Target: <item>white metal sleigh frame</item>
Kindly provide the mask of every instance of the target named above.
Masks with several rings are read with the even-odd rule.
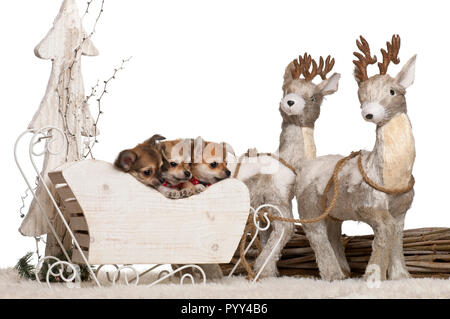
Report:
[[[114,265],[115,270],[112,276],[107,272],[107,279],[114,285],[119,279],[121,272],[128,269],[134,271],[134,278],[128,279],[128,272],[124,272],[125,283],[137,285],[142,276],[166,264],[178,264],[185,265],[172,271],[163,270],[149,286],[154,285],[188,268],[199,272],[201,282],[206,283],[206,276],[203,270],[198,264],[228,263],[234,254],[241,238],[249,213],[253,215],[256,231],[245,250],[246,254],[259,233],[270,229],[270,221],[266,216],[265,227],[261,227],[257,218],[259,211],[264,208],[270,207],[282,214],[276,206],[264,205],[255,209],[250,207],[248,189],[241,181],[229,179],[212,186],[204,193],[182,200],[170,200],[136,181],[130,175],[115,171],[111,164],[99,161],[87,160],[70,163],[48,174],[66,210],[72,212],[69,222],[66,218],[35,163],[35,158],[46,154],[55,155],[64,151],[67,146],[66,135],[57,127],[46,127],[34,132],[27,130],[18,137],[14,149],[15,160],[21,174],[38,205],[43,216],[64,254],[66,262],[53,256],[47,256],[39,259],[36,268],[36,278],[39,282],[39,271],[45,261],[52,261],[46,275],[47,284],[51,288],[50,275],[57,276],[70,286],[78,287],[80,282],[80,268],[77,264],[85,264],[92,279],[98,287],[102,286],[97,276],[99,271],[106,264]],[[30,161],[37,177],[51,200],[57,214],[62,221],[73,243],[73,253],[70,257],[24,171],[19,161],[18,146],[23,137],[32,134],[28,149]],[[121,201],[113,201],[118,195],[118,187],[114,187],[114,181],[108,180],[108,176],[112,178],[120,178]],[[132,264],[155,264],[140,274]],[[181,275],[180,284],[189,278],[194,285],[195,280],[191,273]],[[98,184],[85,182],[89,180],[99,181],[92,174],[106,178]],[[255,277],[253,283],[258,280],[271,254]],[[39,152],[35,148],[45,140],[45,148]],[[240,258],[228,276],[232,276],[239,264]],[[61,145],[56,151],[51,147],[59,141]],[[135,206],[130,204],[132,198],[140,204]],[[130,214],[121,214],[122,209]],[[96,269],[91,265],[99,265]],[[147,209],[153,205],[154,209]]]

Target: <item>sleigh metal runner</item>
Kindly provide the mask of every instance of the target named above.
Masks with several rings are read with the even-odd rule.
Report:
[[[138,182],[132,177],[113,168],[112,164],[95,160],[85,160],[67,163],[47,174],[57,194],[56,199],[37,166],[36,158],[46,155],[55,156],[67,148],[67,140],[64,132],[55,127],[46,127],[34,133],[28,130],[21,134],[15,143],[14,154],[17,166],[51,231],[63,253],[66,261],[53,256],[46,256],[39,259],[35,271],[39,282],[39,273],[44,262],[50,262],[45,279],[50,288],[50,276],[57,276],[71,287],[80,283],[80,265],[86,265],[90,276],[97,286],[102,286],[98,278],[99,271],[108,264],[115,268],[113,273],[105,273],[112,285],[117,283],[123,272],[126,285],[137,285],[141,277],[165,265],[176,264],[183,266],[171,271],[162,270],[150,287],[180,272],[180,285],[188,279],[194,284],[195,280],[192,270],[197,271],[203,284],[207,277],[199,264],[230,263],[237,249],[250,213],[256,229],[245,250],[246,254],[259,234],[270,229],[271,221],[267,218],[262,226],[258,218],[262,210],[270,207],[283,216],[280,210],[272,205],[263,205],[255,209],[250,206],[249,192],[245,184],[235,179],[226,180],[212,186],[203,193],[186,199],[174,200],[168,199],[156,191]],[[65,228],[73,243],[73,252],[70,256],[38,196],[19,159],[18,148],[25,136],[31,136],[28,148],[29,158],[39,183],[43,186]],[[141,273],[136,269],[135,264],[153,265]],[[265,263],[252,281],[256,282],[264,269]],[[239,259],[227,277],[232,276],[239,264]],[[130,202],[132,196],[139,204],[134,207]],[[191,269],[191,273],[181,274],[185,269]],[[129,271],[135,274],[133,278],[129,278]]]

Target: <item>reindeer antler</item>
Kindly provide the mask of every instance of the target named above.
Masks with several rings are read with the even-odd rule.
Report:
[[[319,65],[318,70],[318,74],[321,76],[322,80],[326,80],[327,77],[326,77],[329,72],[333,69],[335,63],[335,59],[333,58],[329,55],[326,60],[325,63],[325,69],[324,66],[324,61],[322,57],[320,57]]]
[[[294,68],[295,69],[291,70],[291,74],[293,79],[299,79],[302,73],[302,67],[299,63],[297,59],[294,59],[293,62]]]
[[[331,67],[329,62],[327,58],[327,63],[325,71],[323,71],[323,59],[321,56],[321,67],[318,67],[316,62],[309,54],[305,53],[303,57],[299,55],[298,61],[296,58],[293,62],[294,64],[294,68],[291,72],[293,79],[299,79],[302,74],[306,81],[312,81],[319,73],[322,78],[331,70],[334,65],[334,58],[331,62]]]
[[[362,82],[368,79],[367,70],[367,66],[370,64],[374,64],[378,61],[376,56],[371,57],[370,48],[367,42],[364,37],[360,36],[360,41],[356,40],[356,43],[359,49],[364,55],[364,56],[358,52],[352,53],[360,60],[358,61],[354,60],[353,62],[356,67],[355,72],[355,76]]]
[[[311,56],[306,53],[305,53],[303,58],[303,62],[301,57],[299,57],[300,63],[301,66],[303,63],[303,68],[302,72],[305,79],[305,81],[312,81],[317,74],[318,70],[318,67],[316,62]],[[312,63],[312,67],[311,71],[309,71],[311,67]]]
[[[398,55],[400,48],[400,39],[399,35],[394,35],[393,34],[391,43],[389,42],[386,43],[387,47],[387,51],[381,48],[381,52],[383,57],[383,62],[378,63],[379,70],[381,75],[385,75],[387,72],[388,67],[391,61],[395,64],[399,64],[400,62],[400,58],[399,60]]]

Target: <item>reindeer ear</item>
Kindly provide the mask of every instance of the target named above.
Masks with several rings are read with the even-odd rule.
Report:
[[[123,150],[119,155],[115,162],[115,166],[120,169],[126,172],[128,172],[136,161],[137,159],[137,155],[134,151],[130,150]]]
[[[338,90],[339,82],[341,76],[339,73],[335,73],[328,79],[324,80],[318,85],[318,89],[322,94],[323,95],[329,95],[334,93]]]
[[[354,77],[354,78],[356,81],[359,87],[361,85],[362,81],[360,77],[361,77],[361,73],[359,69],[357,68],[355,68],[353,73]]]
[[[416,59],[417,55],[414,55],[404,66],[402,69],[396,77],[396,81],[402,86],[406,89],[407,88],[414,83],[415,75],[415,67]]]
[[[284,79],[282,88],[284,92],[285,91],[288,85],[293,79],[292,73],[295,69],[293,60],[292,62],[288,64],[288,65],[285,69]]]
[[[146,144],[153,146],[156,146],[156,141],[163,140],[167,139],[166,138],[158,134],[156,134],[154,135],[143,143]]]

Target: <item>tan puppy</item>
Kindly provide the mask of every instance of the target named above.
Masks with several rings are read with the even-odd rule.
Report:
[[[161,168],[163,164],[163,159],[160,152],[156,147],[156,141],[166,139],[163,137],[156,134],[149,139],[133,148],[122,151],[118,156],[114,164],[119,169],[130,174],[143,184],[156,188],[160,186],[162,182],[161,172]]]
[[[163,158],[163,165],[161,169],[161,175],[164,180],[163,184],[158,187],[158,191],[164,194],[166,197],[174,199],[188,197],[199,192],[189,181],[193,177],[190,170],[191,156],[191,139],[178,139],[176,140],[166,141],[158,143],[157,147]]]
[[[208,186],[230,177],[231,173],[227,166],[226,157],[227,151],[232,152],[231,147],[226,143],[217,143],[204,141],[200,136],[195,140],[194,147],[194,162],[191,166],[191,172],[195,180],[194,183],[203,186],[203,190]]]

